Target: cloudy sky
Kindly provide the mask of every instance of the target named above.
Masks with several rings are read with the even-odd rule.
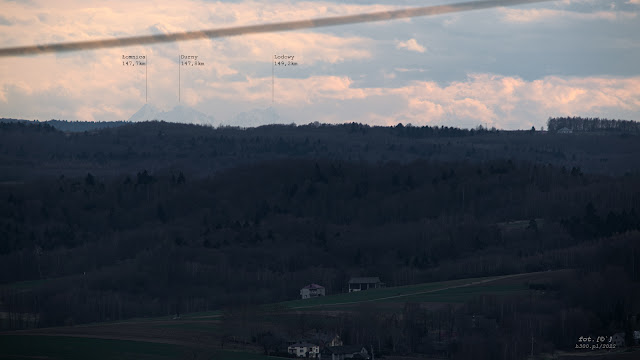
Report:
[[[564,0],[505,8],[500,8],[386,22],[348,25],[309,30],[245,36],[147,46],[139,46],[24,57],[0,57],[0,117],[107,121],[127,119],[147,102],[165,111],[178,105],[178,55],[197,55],[204,66],[181,68],[181,103],[212,116],[219,122],[232,125],[235,115],[252,110],[257,113],[272,106],[283,122],[302,124],[315,121],[337,123],[353,121],[375,125],[405,124],[474,127],[480,124],[508,129],[541,127],[550,116],[575,115],[640,120],[640,0]],[[56,0],[32,0],[18,1],[0,0],[0,47],[164,33],[344,15],[415,6],[436,5],[457,2],[448,0],[340,1],[210,1]],[[148,66],[122,66],[122,55],[147,55]],[[272,67],[273,55],[292,55],[298,66]],[[272,99],[272,70],[275,79]],[[145,95],[145,76],[149,88]]]

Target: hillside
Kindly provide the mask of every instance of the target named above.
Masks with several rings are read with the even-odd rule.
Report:
[[[221,320],[230,333],[206,335],[218,341],[239,337],[255,351],[274,352],[263,345],[314,329],[335,332],[350,343],[376,344],[380,353],[390,356],[408,355],[495,358],[492,348],[510,358],[524,358],[527,349],[510,345],[530,341],[532,331],[537,340],[536,354],[571,349],[582,334],[626,333],[639,325],[640,261],[640,143],[636,135],[615,133],[550,134],[532,131],[511,132],[447,128],[371,127],[358,124],[293,126],[277,125],[248,129],[145,122],[82,133],[64,133],[47,124],[0,123],[0,323],[3,329],[50,328],[78,329],[83,324],[216,311],[204,329]],[[535,272],[564,275],[542,281],[501,283],[490,290],[479,284],[466,285],[463,279],[506,276]],[[354,276],[378,276],[390,287],[377,293],[344,294],[347,282]],[[311,283],[322,284],[332,297],[304,302],[298,300],[300,288]],[[489,318],[490,333],[464,325],[469,316]],[[451,281],[448,291],[431,292],[431,285],[417,284]],[[178,334],[171,323],[167,335]],[[263,304],[274,304],[265,315]],[[282,326],[272,327],[275,317]],[[446,327],[450,338],[442,339]]]
[[[637,135],[621,133],[584,133],[569,135],[542,132],[470,130],[432,127],[371,127],[359,124],[331,125],[272,125],[245,129],[229,127],[214,128],[207,126],[189,125],[159,122],[142,122],[93,131],[76,133],[63,133],[44,123],[0,123],[0,181],[17,181],[35,176],[85,176],[88,172],[100,176],[112,176],[146,170],[153,172],[184,171],[198,177],[208,176],[219,171],[240,165],[287,158],[305,158],[368,163],[393,162],[407,163],[418,160],[441,162],[462,161],[477,163],[506,159],[562,168],[584,172],[618,176],[635,172],[640,168],[640,159],[634,155],[640,152],[640,142]]]
[[[2,339],[12,339],[10,343],[4,344],[0,351],[0,358],[12,354],[19,356],[56,353],[65,354],[65,350],[54,350],[54,344],[60,345],[57,339],[79,350],[65,355],[79,358],[84,357],[144,356],[155,359],[172,358],[183,355],[204,358],[213,354],[229,359],[269,359],[258,354],[265,344],[257,340],[243,337],[246,332],[238,329],[247,327],[236,311],[183,314],[179,319],[170,317],[146,318],[114,322],[96,323],[72,327],[59,327],[22,331],[10,336],[6,332]],[[446,309],[449,304],[459,308],[466,301],[478,296],[506,296],[510,294],[531,292],[527,284],[548,283],[562,276],[563,271],[507,275],[505,276],[469,279],[394,287],[348,294],[332,295],[308,300],[268,304],[255,308],[242,309],[252,314],[254,331],[279,333],[287,339],[296,339],[303,336],[298,327],[288,327],[287,323],[297,323],[305,318],[309,323],[322,324],[315,330],[332,331],[328,326],[339,319],[358,315],[363,309],[360,305],[371,304],[378,314],[390,315],[397,311],[402,312],[407,303],[418,303],[423,307],[431,309]],[[24,343],[39,343],[36,351]],[[339,309],[349,300],[349,306]],[[275,344],[269,346],[284,346]]]

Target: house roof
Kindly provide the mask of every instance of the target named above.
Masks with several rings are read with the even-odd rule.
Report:
[[[379,283],[381,282],[379,278],[380,277],[354,277],[350,279],[349,284],[358,283],[362,284],[363,283]]]
[[[308,285],[302,288],[305,289],[324,289],[324,287],[320,285],[314,283],[309,285]]]

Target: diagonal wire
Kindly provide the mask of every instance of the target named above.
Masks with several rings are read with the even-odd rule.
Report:
[[[470,1],[445,5],[428,6],[370,13],[322,18],[257,25],[242,26],[205,30],[118,38],[71,42],[4,48],[0,48],[0,57],[32,55],[37,55],[45,53],[66,52],[74,51],[164,43],[211,38],[218,38],[251,34],[288,31],[351,24],[384,21],[406,18],[437,15],[507,6],[523,5],[544,2],[552,0],[485,0],[481,1]]]

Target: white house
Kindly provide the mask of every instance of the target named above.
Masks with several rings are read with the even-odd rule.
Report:
[[[312,298],[314,297],[325,296],[325,289],[324,287],[317,284],[311,284],[304,287],[300,290],[300,294],[303,300],[304,299]]]
[[[309,343],[296,343],[288,346],[288,353],[296,356],[297,357],[304,358],[308,357],[309,358],[317,358],[319,354],[320,350],[318,345],[313,344]]]
[[[378,277],[355,277],[350,279],[349,284],[349,292],[353,292],[375,288],[380,288],[385,286],[385,284],[381,282]]]
[[[558,133],[561,134],[571,134],[573,132],[572,129],[570,129],[565,127],[560,129],[556,132]]]

